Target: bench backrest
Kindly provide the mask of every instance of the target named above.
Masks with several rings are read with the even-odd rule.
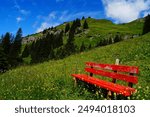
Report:
[[[121,80],[131,83],[135,84],[138,83],[138,77],[135,75],[139,73],[139,71],[138,67],[134,66],[126,66],[122,65],[106,64],[102,64],[90,62],[86,62],[86,64],[85,71],[90,72],[91,77],[94,74],[103,76],[108,77],[114,79]]]

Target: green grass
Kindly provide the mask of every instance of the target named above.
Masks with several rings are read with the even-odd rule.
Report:
[[[133,87],[137,89],[137,93],[132,96],[132,99],[150,99],[150,71],[150,33],[143,36],[136,38],[127,40],[114,44],[106,46],[93,49],[89,51],[78,54],[72,55],[64,59],[55,61],[49,61],[39,64],[26,66],[22,66],[12,70],[0,75],[0,99],[105,99],[102,93],[99,94],[99,90],[95,92],[97,93],[93,93],[89,91],[84,87],[82,85],[75,88],[74,83],[70,75],[74,73],[84,73],[84,63],[88,61],[92,61],[102,63],[114,63],[116,58],[118,58],[121,60],[121,64],[126,65],[130,65],[139,66],[140,71],[139,75],[138,84]]]

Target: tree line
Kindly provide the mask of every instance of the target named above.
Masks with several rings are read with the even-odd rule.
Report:
[[[80,19],[77,19],[73,21],[72,24],[68,23],[66,25],[64,30],[58,30],[55,28],[53,28],[53,27],[43,31],[43,36],[39,38],[35,41],[31,43],[26,45],[24,50],[22,54],[22,58],[29,57],[30,55],[31,59],[31,63],[37,63],[52,59],[61,59],[72,54],[77,52],[77,47],[74,42],[75,39],[74,38],[75,34],[83,32],[78,30],[84,29],[82,30],[84,30],[88,29],[88,24],[85,18],[82,26]],[[64,34],[68,34],[67,42],[65,45],[63,42],[63,38]],[[83,52],[83,49],[82,50]]]
[[[0,72],[4,72],[9,69],[18,65],[22,62],[22,59],[20,53],[21,55],[21,48],[22,44],[21,46],[22,38],[22,30],[23,29],[19,28],[15,36],[14,36],[8,32],[4,35],[1,36],[0,47]]]

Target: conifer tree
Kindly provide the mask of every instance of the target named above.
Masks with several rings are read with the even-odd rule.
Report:
[[[2,41],[2,46],[4,50],[4,52],[7,56],[9,53],[11,44],[10,41],[11,36],[10,33],[7,32],[3,38]]]
[[[21,50],[22,36],[22,30],[23,29],[19,28],[16,34],[16,36],[14,42],[12,44],[9,55],[9,61],[12,67],[13,66],[17,66],[21,61],[22,63],[21,55],[20,57]]]
[[[83,24],[83,29],[88,29],[89,27],[87,21],[85,20]]]
[[[80,27],[81,25],[80,19],[77,18],[75,22],[76,22],[76,27]]]
[[[30,46],[28,45],[26,45],[23,52],[22,53],[22,58],[28,57],[30,54]]]
[[[70,29],[70,24],[68,22],[65,27],[65,33],[67,33]]]
[[[114,43],[118,42],[122,40],[120,35],[118,34],[117,33],[114,39]]]
[[[150,32],[150,15],[148,14],[145,18],[145,20],[143,30],[143,34],[142,32],[143,35],[149,32]]]
[[[74,30],[70,30],[69,32],[69,36],[67,42],[66,46],[65,44],[65,49],[67,53],[67,55],[69,55],[75,52],[76,50],[76,46],[74,44],[74,32],[75,34]]]
[[[7,69],[8,71],[9,64],[8,63],[6,54],[5,54],[3,49],[0,45],[0,73],[2,73],[6,71]]]
[[[31,63],[36,63],[40,61],[39,55],[40,56],[39,54],[40,50],[40,39],[36,40],[38,41],[32,43],[31,50]]]
[[[83,16],[82,19],[83,20],[86,18]]]

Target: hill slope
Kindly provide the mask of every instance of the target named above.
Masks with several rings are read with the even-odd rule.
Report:
[[[129,23],[123,24],[115,24],[108,20],[104,19],[98,19],[89,18],[85,19],[87,20],[89,27],[89,29],[80,33],[75,35],[75,42],[77,46],[80,46],[82,43],[83,41],[88,47],[89,43],[93,45],[91,46],[95,46],[99,40],[103,39],[104,38],[108,38],[106,37],[112,36],[119,32],[122,36],[123,35],[129,36],[129,38],[134,35],[138,35],[142,34],[142,30],[144,21],[144,19],[136,20]],[[39,33],[30,35],[26,37],[25,37],[23,42],[26,42],[26,40],[31,40],[31,41],[43,36],[43,32],[41,32]],[[63,24],[62,24],[56,27],[57,30],[62,29],[60,30],[65,30],[65,27],[67,23],[72,24],[72,22],[68,22]],[[69,36],[64,34],[64,44]],[[83,25],[84,20],[81,20],[81,24]],[[47,30],[49,30],[48,28]]]
[[[150,86],[149,81],[150,83],[150,71],[149,73],[150,67],[150,33],[143,36],[133,39],[125,40],[121,42],[106,46],[98,48],[93,49],[87,52],[79,53],[81,54],[71,55],[71,56],[61,60],[45,62],[40,64],[29,66],[23,66],[12,70],[0,75],[0,99],[104,99],[103,95],[97,91],[96,93],[91,93],[85,88],[79,86],[75,88],[73,86],[73,82],[72,78],[69,74],[76,73],[84,73],[84,63],[87,61],[91,61],[105,63],[114,63],[115,59],[118,58],[121,60],[121,64],[139,66],[140,70],[139,81],[138,85],[134,86],[137,90],[137,93],[133,95],[132,99],[150,99],[150,89],[149,91]]]

